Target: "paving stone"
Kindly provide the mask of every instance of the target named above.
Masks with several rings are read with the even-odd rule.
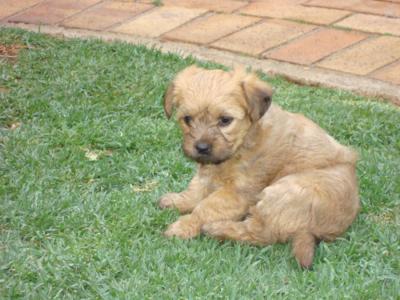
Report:
[[[400,58],[400,38],[388,36],[382,36],[380,37],[366,40],[350,48],[341,51],[325,59],[317,64],[319,66],[340,71],[348,72],[359,75],[365,75],[370,73],[377,69],[395,61]]]
[[[328,0],[330,1],[322,0],[312,0],[306,3],[307,6],[327,7],[338,9],[342,9],[359,12],[375,14],[394,17],[400,17],[400,3],[390,2],[386,1],[366,0]]]
[[[397,3],[380,1],[362,0],[364,1],[360,1],[352,6],[351,9],[352,10],[359,12],[375,14],[391,17],[400,17],[400,3]]]
[[[75,14],[95,4],[100,2],[100,0],[47,0],[34,7],[31,8],[22,13],[15,16],[9,19],[12,22],[18,22],[40,24],[54,24],[59,22],[66,18]]]
[[[355,14],[335,24],[336,25],[363,31],[378,33],[385,34],[387,33],[395,35],[400,35],[400,19],[396,18],[390,18],[381,16],[362,14]]]
[[[259,54],[270,48],[277,46],[291,39],[308,32],[316,28],[316,26],[304,24],[283,20],[278,20],[274,19],[249,27],[219,40],[211,45],[217,48],[239,52],[249,54],[254,56]]]
[[[226,0],[222,1],[210,0],[201,0],[203,1],[195,0],[163,0],[162,2],[164,6],[177,6],[189,8],[197,8],[206,9],[211,11],[224,12],[229,13],[247,5],[247,1],[238,1]]]
[[[299,20],[312,23],[321,24],[329,24],[345,17],[351,13],[346,11],[314,7],[310,7],[299,5],[293,5],[286,2],[274,2],[255,2],[251,3],[247,6],[239,10],[240,13],[258,16],[262,16],[266,17],[290,19],[295,20]]]
[[[355,5],[356,5],[361,1],[359,0],[332,0],[328,1],[322,0],[311,0],[307,2],[303,5],[310,6],[323,7],[341,9],[348,9]],[[370,1],[368,0],[361,0],[364,1]]]
[[[371,74],[371,77],[374,78],[400,85],[400,61],[398,61],[398,62],[378,70]]]
[[[163,36],[165,39],[177,40],[194,43],[207,44],[227,35],[259,21],[260,19],[255,17],[227,14],[215,14],[217,15],[206,16],[192,21],[170,32]]]
[[[20,11],[32,6],[38,3],[43,0],[18,0],[20,1],[12,0],[0,0],[0,8],[1,6],[0,13],[0,19],[10,16],[19,12]]]
[[[294,5],[306,3],[310,0],[252,0],[252,2],[274,2],[285,3],[289,4]]]
[[[61,24],[68,27],[72,27],[96,30],[103,30],[118,23],[122,22],[151,8],[153,6],[146,4],[141,3],[123,2],[109,1],[100,4],[73,17],[64,22]]]
[[[190,9],[179,7],[171,7],[167,6],[155,9],[121,25],[116,27],[111,31],[150,37],[157,37],[164,33],[169,31],[197,17],[206,12],[206,10],[200,9]]]
[[[351,32],[327,28],[329,29],[323,29],[313,32],[274,50],[268,52],[263,56],[269,58],[306,65],[311,64],[339,50],[347,47],[366,38],[366,34]]]

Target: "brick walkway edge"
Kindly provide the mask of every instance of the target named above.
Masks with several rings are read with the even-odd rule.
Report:
[[[68,37],[98,37],[108,40],[123,40],[136,44],[145,44],[156,47],[165,52],[172,52],[218,62],[230,66],[238,64],[250,66],[270,74],[278,74],[298,83],[339,88],[354,91],[361,94],[385,99],[400,106],[400,0],[271,0],[267,1],[223,0],[163,0],[159,1],[95,0],[0,0],[0,25],[23,28],[53,34],[62,34]]]

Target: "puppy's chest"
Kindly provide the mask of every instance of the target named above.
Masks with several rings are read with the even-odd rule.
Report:
[[[230,186],[235,189],[239,193],[245,195],[254,196],[267,186],[274,176],[275,172],[268,164],[265,157],[252,157],[251,159],[245,158],[241,158],[234,163],[220,168],[214,172],[212,182],[216,183],[216,188],[224,186]]]
[[[235,186],[239,192],[244,193],[258,193],[268,185],[270,181],[273,176],[273,172],[266,161],[261,159],[256,159],[248,161],[244,161],[240,164],[236,166],[235,179],[234,177]]]

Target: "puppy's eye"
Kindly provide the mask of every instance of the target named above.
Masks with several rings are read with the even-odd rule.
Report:
[[[233,121],[233,118],[231,117],[226,116],[222,116],[219,118],[219,122],[218,125],[222,127],[227,126]]]
[[[183,119],[187,126],[188,125],[189,126],[192,120],[192,117],[187,115],[188,116],[184,116]]]

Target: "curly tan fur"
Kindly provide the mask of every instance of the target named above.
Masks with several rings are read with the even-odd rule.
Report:
[[[315,123],[301,115],[287,112],[271,102],[272,89],[253,74],[249,74],[242,70],[227,72],[219,70],[205,70],[192,65],[178,74],[166,92],[164,107],[169,117],[174,107],[184,136],[183,148],[186,155],[198,163],[198,171],[185,191],[178,193],[170,193],[163,196],[160,201],[161,208],[177,208],[183,215],[174,223],[170,225],[165,234],[182,238],[191,238],[203,232],[220,239],[229,239],[262,245],[292,241],[293,253],[301,266],[309,268],[312,264],[315,245],[319,240],[332,241],[346,230],[354,220],[359,210],[358,188],[355,169],[358,156],[354,151],[338,143]]]

